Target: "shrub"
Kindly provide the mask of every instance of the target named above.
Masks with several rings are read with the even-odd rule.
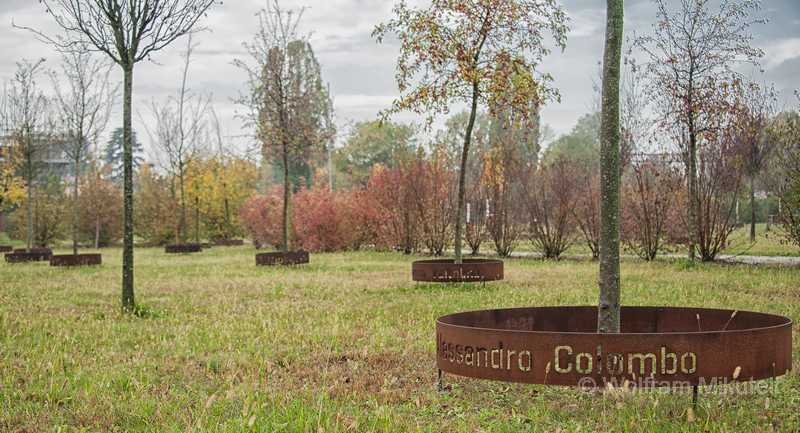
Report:
[[[578,190],[575,174],[572,170],[574,166],[562,158],[558,158],[554,161],[536,170],[531,168],[531,173],[527,175],[528,195],[527,203],[531,240],[536,247],[540,249],[545,258],[557,259],[574,241],[576,230],[576,226],[572,213],[575,204]]]
[[[366,204],[373,207],[371,220],[374,225],[376,248],[385,250],[398,248],[407,254],[417,251],[419,243],[419,228],[417,224],[414,191],[410,185],[409,164],[404,164],[400,167],[389,169],[379,165],[373,167],[364,195]]]
[[[96,248],[109,245],[119,240],[122,236],[122,194],[119,188],[112,182],[104,178],[95,172],[86,175],[79,191],[80,215],[79,236],[82,241],[89,242]]]
[[[245,233],[250,237],[257,248],[267,245],[279,248],[282,242],[282,214],[283,192],[282,187],[276,187],[272,188],[264,195],[253,195],[245,202],[239,211],[240,219]],[[296,237],[290,228],[293,243]]]
[[[64,192],[64,187],[57,178],[52,177],[33,189],[33,243],[35,247],[48,247],[55,241],[64,238],[66,227],[65,222],[69,220],[70,203]],[[27,219],[28,201],[26,196],[22,201],[22,205],[14,212],[13,219],[15,230],[14,234],[17,239],[27,239]]]
[[[177,210],[169,179],[156,173],[148,166],[142,166],[139,171],[138,186],[135,196],[135,225],[134,229],[136,234],[150,244],[161,245],[172,242],[176,238],[178,220],[177,215]]]
[[[683,213],[676,210],[679,196],[675,192],[682,190],[683,180],[680,171],[666,162],[650,160],[632,162],[630,171],[623,177],[622,194],[623,205],[621,209],[621,241],[644,260],[653,260],[662,249],[670,226],[681,226],[680,217]],[[686,234],[685,229],[678,229],[675,233]]]

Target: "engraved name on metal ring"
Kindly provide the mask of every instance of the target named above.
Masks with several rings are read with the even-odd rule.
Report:
[[[621,334],[600,334],[596,332],[597,307],[539,307],[474,311],[448,315],[439,318],[436,323],[437,367],[445,372],[467,377],[522,383],[579,386],[590,378],[593,383],[644,383],[655,386],[700,385],[764,379],[783,375],[791,369],[792,349],[792,321],[785,317],[755,312],[698,308],[658,307],[621,307]]]
[[[462,263],[456,264],[453,259],[436,259],[432,260],[420,260],[412,263],[412,280],[420,282],[434,282],[441,283],[498,281],[503,279],[504,275],[503,261],[491,259],[464,259]]]

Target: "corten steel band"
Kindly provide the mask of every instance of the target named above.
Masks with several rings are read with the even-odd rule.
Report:
[[[502,280],[504,276],[503,261],[499,260],[485,259],[464,259],[461,264],[456,264],[453,259],[440,259],[436,260],[423,260],[412,262],[412,280],[420,282],[481,282]]]
[[[197,243],[188,243],[186,244],[174,244],[165,246],[165,253],[174,254],[180,254],[202,252],[202,245]]]
[[[537,384],[583,386],[588,383],[601,386],[605,383],[622,384],[627,379],[632,385],[655,386],[710,385],[764,379],[783,375],[791,369],[792,349],[792,320],[786,317],[755,312],[697,308],[659,307],[621,307],[621,334],[596,334],[597,308],[585,306],[504,309],[467,312],[440,317],[436,322],[437,364],[441,371],[467,377]]]
[[[102,264],[102,254],[78,254],[76,255],[70,254],[64,255],[54,255],[50,257],[50,266],[63,267],[86,266],[98,266]]]
[[[279,252],[261,253],[256,255],[256,266],[262,266],[287,265],[287,266],[303,264],[309,263],[309,252],[300,250],[302,251]]]

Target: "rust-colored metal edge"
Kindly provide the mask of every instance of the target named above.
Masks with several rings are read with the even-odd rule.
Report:
[[[218,239],[213,242],[215,246],[243,246],[244,244],[244,240],[242,239]]]
[[[165,246],[165,253],[170,254],[184,254],[202,252],[202,244],[190,243],[185,244],[173,244]]]
[[[70,267],[93,266],[97,266],[102,265],[102,254],[66,254],[64,255],[53,255],[50,259],[50,265],[56,267]]]
[[[12,264],[33,262],[48,261],[52,255],[52,250],[48,248],[33,248],[31,249],[16,249],[11,253],[5,254],[5,262]]]
[[[286,266],[291,266],[305,264],[310,262],[309,252],[302,250],[298,251],[280,252],[269,252],[256,254],[255,258],[257,266],[277,266],[281,265]]]
[[[682,307],[622,307],[622,334],[596,334],[596,307],[575,307],[547,307],[473,311],[443,316],[436,320],[437,338],[437,365],[442,371],[467,377],[514,382],[575,386],[631,383],[643,386],[709,385],[769,378],[783,375],[791,369],[791,319],[781,316],[745,311]]]
[[[461,264],[456,264],[454,259],[440,259],[420,260],[412,262],[412,280],[419,282],[452,283],[498,281],[504,279],[504,264],[502,260],[468,258],[463,260]]]

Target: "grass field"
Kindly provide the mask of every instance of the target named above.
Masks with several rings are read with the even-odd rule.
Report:
[[[749,239],[749,225],[738,228],[729,236],[727,248],[723,250],[721,254],[734,255],[769,256],[800,256],[800,247],[786,241],[782,234],[780,226],[772,225],[770,231],[766,231],[766,224],[756,224],[756,241],[752,244]],[[575,241],[564,254],[568,256],[583,255],[591,255],[590,250],[581,236],[576,236]],[[527,239],[521,239],[514,251],[523,252],[538,252],[537,248]],[[668,245],[661,254],[672,254],[683,255],[687,252],[685,246]],[[481,252],[493,252],[493,245],[489,240],[481,245]],[[629,250],[623,246],[623,254],[636,255],[633,251]]]
[[[690,413],[691,395],[655,392],[600,395],[569,389],[497,383],[447,377],[448,390],[436,390],[434,318],[445,313],[479,308],[596,303],[596,263],[508,260],[505,282],[482,285],[416,285],[410,281],[410,257],[386,253],[314,254],[310,265],[298,268],[255,268],[252,247],[215,248],[197,255],[166,256],[161,249],[137,249],[137,300],[142,306],[142,318],[119,313],[120,250],[103,250],[105,263],[101,268],[74,270],[54,269],[44,264],[0,265],[0,432],[234,432],[331,431],[518,432],[612,431],[789,432],[800,430],[800,363],[794,362],[794,373],[776,381],[774,389],[766,395],[701,395],[698,411]],[[800,319],[800,272],[796,269],[626,261],[622,264],[624,305],[686,305],[767,311]],[[794,358],[800,360],[800,339],[795,325]]]

